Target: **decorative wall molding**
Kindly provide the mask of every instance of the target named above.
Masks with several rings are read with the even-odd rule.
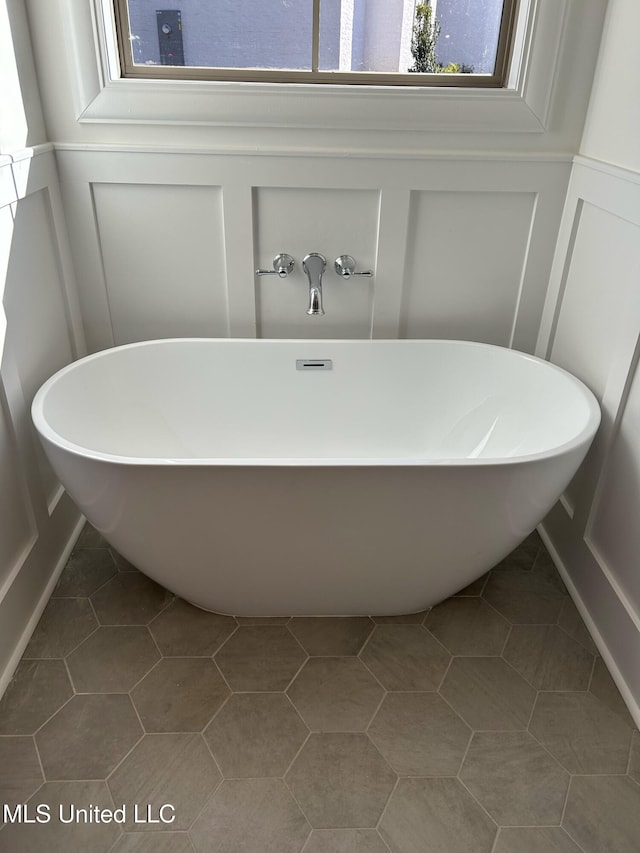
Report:
[[[581,377],[599,397],[603,422],[592,448],[567,493],[545,520],[543,529],[577,603],[595,637],[601,651],[637,722],[640,718],[640,580],[637,573],[637,518],[640,511],[640,454],[637,448],[638,392],[640,349],[640,296],[637,285],[637,271],[640,267],[640,174],[583,156],[576,158],[569,186],[536,351]],[[615,499],[619,511],[609,511]]]
[[[30,419],[30,403],[37,386],[57,368],[86,351],[52,144],[12,152],[0,159],[0,268],[2,275],[0,398],[0,414],[4,436],[1,457],[3,505],[11,509],[2,517],[3,548],[0,569],[0,696],[8,683],[49,596],[79,528],[79,513],[60,485],[39,448]]]
[[[153,223],[160,209],[181,208],[181,221],[189,232],[189,202],[196,188],[221,191],[222,219],[211,209],[192,214],[195,235],[208,215],[208,237],[183,256],[181,274],[182,305],[191,305],[193,324],[174,328],[173,334],[297,337],[470,336],[458,312],[446,318],[446,300],[439,299],[442,313],[435,332],[433,307],[427,311],[426,288],[437,300],[448,291],[464,291],[487,322],[475,331],[485,340],[533,351],[570,167],[568,158],[445,156],[420,159],[363,157],[331,158],[306,154],[298,157],[158,151],[68,144],[56,148],[88,342],[91,349],[167,334],[160,307],[173,285],[159,268],[150,283],[128,273],[148,263],[129,239],[126,198],[135,198],[138,244],[149,248],[148,262],[155,270]],[[324,318],[307,318],[301,259],[309,250],[336,256],[346,252],[377,273],[366,288],[339,281],[330,268],[325,277],[330,310]],[[299,260],[293,276],[276,288],[272,279],[256,280],[255,269],[269,265],[275,252],[287,251]],[[469,248],[467,268],[461,264],[460,240],[474,240],[473,215],[486,238]],[[409,290],[424,308],[422,320],[414,311],[409,326],[403,321]],[[214,310],[209,299],[221,280],[226,284],[226,318],[219,300]],[[164,240],[162,250],[167,252],[167,269],[172,268],[182,241]],[[417,211],[429,218],[428,233],[411,235]],[[114,314],[141,317],[138,327],[125,329]],[[158,288],[156,301],[150,291],[147,309],[142,310],[141,293],[146,287]],[[479,275],[476,252],[487,258],[486,271]],[[505,228],[518,246],[516,258],[511,242],[505,247]],[[455,220],[467,223],[468,238],[455,225]],[[212,246],[222,241],[222,250],[208,258]],[[433,247],[424,255],[425,240]],[[115,254],[115,245],[128,249]]]

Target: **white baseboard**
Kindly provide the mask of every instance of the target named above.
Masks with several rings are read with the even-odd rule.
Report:
[[[85,519],[81,516],[73,530],[68,542],[58,560],[46,586],[43,591],[4,669],[0,674],[0,698],[2,697],[11,680],[55,587],[59,577],[63,570],[85,523]]]
[[[595,622],[578,591],[567,568],[549,536],[541,524],[538,531],[560,575],[584,622],[627,707],[636,725],[640,728],[640,705],[630,689],[606,643]]]

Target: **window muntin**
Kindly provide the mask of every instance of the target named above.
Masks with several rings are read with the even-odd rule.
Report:
[[[122,76],[131,78],[379,85],[493,87],[505,86],[518,0],[431,0],[425,4],[412,0],[252,0],[239,3],[235,0],[114,0]],[[420,20],[415,7],[430,6],[429,36],[436,36],[433,54],[438,66],[437,73],[416,72],[417,59],[412,47]]]

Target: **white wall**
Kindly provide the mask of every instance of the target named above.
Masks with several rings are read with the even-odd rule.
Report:
[[[90,0],[27,0],[49,131],[55,143],[89,350],[157,336],[208,335],[299,337],[467,337],[534,350],[571,162],[581,136],[605,0],[538,0],[529,4],[536,13],[523,36],[521,50],[532,58],[515,91],[439,92],[267,86],[157,83],[132,80],[105,82],[95,59],[96,23],[86,16]],[[326,255],[325,317],[307,317],[307,284],[300,265],[305,254],[314,251]],[[332,270],[335,257],[352,253],[361,269],[374,269],[375,277],[341,281]],[[296,258],[296,270],[288,280],[254,275],[283,250]],[[51,45],[65,44],[64,56]]]
[[[605,26],[600,58],[580,151],[585,156],[640,173],[640,101],[638,87],[640,76],[638,65],[638,36],[640,25],[640,5],[632,0],[611,0]]]
[[[539,352],[583,379],[599,397],[604,419],[596,441],[578,477],[545,522],[544,529],[590,627],[599,638],[600,647],[638,722],[640,718],[640,541],[638,523],[640,515],[640,374],[637,367],[640,356],[640,164],[640,68],[633,60],[640,23],[640,7],[635,0],[611,0],[582,145],[571,176],[539,342]]]
[[[46,377],[82,352],[84,345],[52,145],[40,143],[44,129],[29,47],[26,20],[20,3],[0,4],[0,37],[5,50],[0,77],[0,87],[8,102],[23,107],[12,112],[3,127],[0,160],[0,354],[0,616],[0,695],[8,682],[62,568],[80,518],[48,464],[36,440],[29,413],[32,396]],[[11,30],[21,54],[9,63],[6,51],[12,47]],[[25,95],[30,103],[22,105]]]

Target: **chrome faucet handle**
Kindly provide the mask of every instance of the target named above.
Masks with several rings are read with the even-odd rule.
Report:
[[[286,278],[293,270],[295,262],[293,258],[288,253],[280,253],[273,258],[273,270],[256,270],[256,274],[260,276],[269,275],[277,275],[281,278]]]
[[[353,276],[360,276],[371,277],[374,275],[373,270],[357,272],[356,269],[356,262],[352,256],[345,254],[337,258],[334,263],[334,269],[337,274],[343,278],[349,278]]]

